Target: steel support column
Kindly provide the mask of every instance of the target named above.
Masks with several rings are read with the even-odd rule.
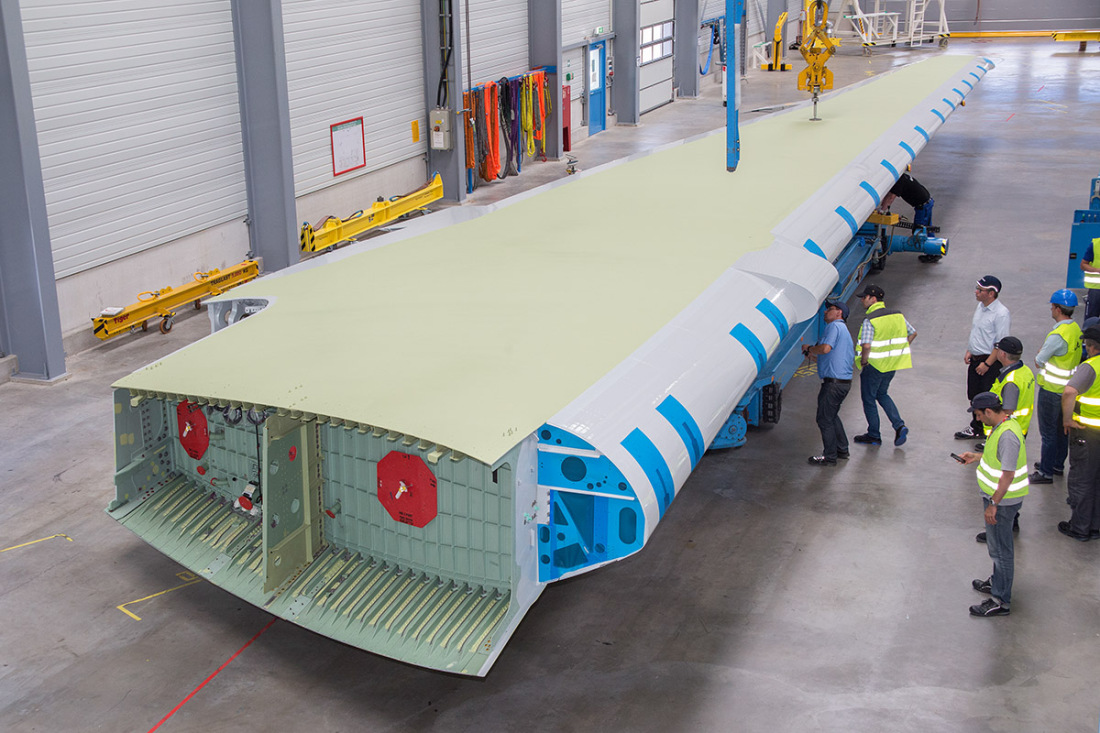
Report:
[[[547,157],[551,159],[560,159],[563,154],[562,117],[562,88],[560,70],[562,59],[562,23],[561,0],[528,0],[529,58],[529,63],[532,68],[541,66],[549,68],[547,76],[552,110],[545,124],[545,148]]]
[[[615,71],[615,81],[611,91],[612,103],[618,124],[638,124],[640,117],[639,64],[640,54],[640,13],[638,0],[612,0],[612,25],[615,31],[614,49],[613,56]]]
[[[265,271],[277,271],[299,261],[288,94],[281,0],[231,0],[235,43],[247,196],[250,246],[254,256],[262,257]]]
[[[427,172],[428,176],[438,172],[442,178],[444,189],[444,199],[461,202],[466,198],[465,138],[462,113],[462,73],[464,52],[463,27],[458,16],[459,5],[457,0],[421,0],[423,40],[422,49],[425,78],[424,82],[426,105],[430,121],[432,110],[441,107],[448,109],[452,133],[452,146],[450,150],[435,150],[431,148],[431,129],[425,137]]]
[[[676,2],[674,8],[674,70],[677,96],[684,98],[696,98],[699,93],[699,46],[698,41],[700,29],[700,4],[696,2]]]
[[[51,381],[65,376],[65,365],[52,252],[22,23],[18,0],[0,0],[0,131],[0,171],[0,218],[4,223],[0,230],[0,352],[17,355],[18,363],[17,377],[34,380]]]

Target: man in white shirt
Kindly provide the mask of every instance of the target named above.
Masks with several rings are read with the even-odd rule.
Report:
[[[978,302],[972,321],[972,327],[963,362],[968,365],[967,382],[967,399],[972,400],[976,395],[990,390],[1000,372],[1001,366],[993,354],[993,347],[1000,339],[1010,335],[1010,311],[998,300],[1002,285],[998,278],[992,275],[985,275],[976,282],[975,298]],[[955,438],[961,440],[982,440],[983,426],[977,419],[973,419],[966,429],[955,433]]]

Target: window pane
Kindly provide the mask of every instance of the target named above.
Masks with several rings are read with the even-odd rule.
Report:
[[[662,38],[673,38],[673,22],[666,22],[663,27]]]
[[[664,42],[662,55],[666,57],[673,54],[673,40],[668,40]]]
[[[647,27],[642,29],[641,43],[644,45],[653,42],[653,27]]]
[[[648,63],[652,61],[653,55],[653,46],[648,46],[641,49],[642,55],[642,64]]]

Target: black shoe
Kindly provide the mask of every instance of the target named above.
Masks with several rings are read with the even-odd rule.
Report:
[[[833,466],[837,465],[837,460],[827,458],[824,456],[812,456],[808,458],[808,464],[819,466]]]
[[[1060,476],[1064,474],[1064,469],[1052,469],[1052,473],[1057,476]],[[1033,466],[1035,470],[1041,472],[1040,466],[1040,462],[1034,462]]]
[[[1003,605],[994,599],[989,597],[979,605],[970,606],[969,611],[972,616],[985,617],[1009,615],[1010,611],[1009,607]]]
[[[974,446],[974,450],[979,452],[984,451],[985,444],[984,440],[983,442],[976,443]]]
[[[1089,535],[1090,540],[1096,539],[1100,539],[1100,530],[1090,530]]]
[[[838,450],[837,455],[837,459],[849,459],[851,453],[847,450]]]
[[[1029,476],[1029,483],[1034,484],[1053,484],[1053,477],[1045,475],[1037,470]]]
[[[854,435],[853,441],[860,444],[873,445],[881,445],[882,441],[881,438],[873,437],[868,434]]]
[[[975,432],[971,426],[969,426],[961,431],[956,432],[954,435],[955,439],[960,440],[973,440],[983,437]]]
[[[987,543],[987,535],[985,531],[978,533],[975,537],[976,542],[981,543]]]
[[[1014,518],[1012,530],[1017,533],[1019,532],[1020,528],[1018,519],[1018,515]]]
[[[1084,534],[1074,531],[1071,527],[1069,521],[1063,521],[1058,523],[1057,528],[1059,532],[1071,538],[1082,542],[1086,542],[1090,540],[1090,534]]]
[[[903,424],[903,425],[896,430],[896,436],[893,444],[897,447],[902,445],[906,442],[909,431],[908,427]]]
[[[991,593],[991,577],[984,580],[976,579],[972,581],[972,587],[979,592],[989,594]]]

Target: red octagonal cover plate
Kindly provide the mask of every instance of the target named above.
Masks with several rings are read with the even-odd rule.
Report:
[[[432,521],[438,514],[436,477],[420,457],[391,450],[378,464],[378,498],[393,519],[399,522],[422,528]]]
[[[193,459],[200,459],[205,453],[209,445],[208,426],[206,417],[201,406],[184,400],[177,405],[177,420],[180,442],[186,453]]]

